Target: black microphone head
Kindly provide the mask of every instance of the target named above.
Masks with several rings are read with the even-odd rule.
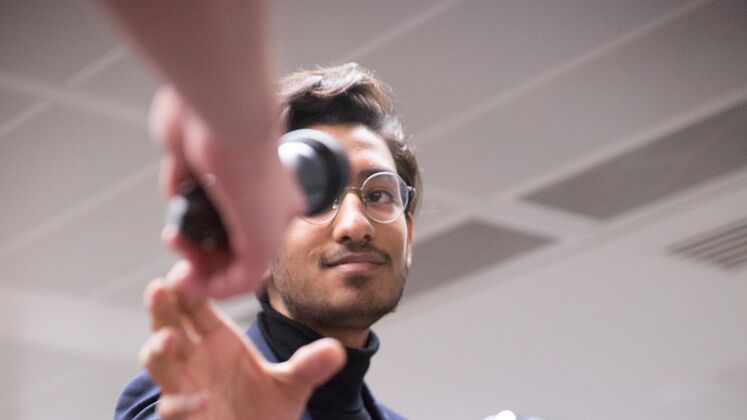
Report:
[[[166,224],[174,224],[182,234],[198,245],[205,252],[210,252],[214,250],[228,247],[229,239],[220,215],[211,202],[201,184],[196,181],[192,180],[181,184],[179,195],[169,200],[166,215]]]
[[[281,161],[283,165],[293,170],[306,198],[307,207],[304,215],[313,215],[321,212],[329,208],[346,187],[350,172],[349,163],[344,149],[333,137],[322,131],[311,129],[298,129],[281,136],[278,152]]]

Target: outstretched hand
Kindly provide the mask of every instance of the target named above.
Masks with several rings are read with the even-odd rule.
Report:
[[[192,275],[193,266],[188,261],[181,261],[173,267],[166,280],[153,280],[146,290],[145,298],[150,314],[152,335],[141,351],[141,360],[153,380],[161,388],[161,397],[157,406],[157,414],[165,420],[186,419],[298,419],[315,387],[327,380],[344,364],[345,354],[341,345],[333,339],[322,339],[300,349],[286,362],[278,364],[268,363],[235,325],[215,308],[209,299],[183,293],[185,279]]]

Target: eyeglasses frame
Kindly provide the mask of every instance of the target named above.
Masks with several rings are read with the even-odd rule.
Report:
[[[334,210],[330,218],[326,220],[318,222],[311,221],[302,216],[301,219],[306,222],[313,225],[324,225],[330,223],[337,215],[343,199],[347,192],[355,192],[366,210],[363,214],[370,220],[382,224],[388,224],[393,222],[398,219],[401,215],[405,213],[416,193],[416,189],[408,185],[400,175],[395,172],[387,171],[380,171],[372,174],[364,180],[360,187],[345,187],[333,203],[331,210]],[[403,204],[401,212],[388,221],[381,221],[369,215],[367,210],[368,206],[367,202],[363,195],[363,189],[368,181],[373,178],[383,174],[390,174],[396,176],[405,186],[407,193],[406,200]]]

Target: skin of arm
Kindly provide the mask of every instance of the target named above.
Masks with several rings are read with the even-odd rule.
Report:
[[[161,186],[167,198],[176,195],[185,181],[192,179],[202,181],[208,177],[213,181],[206,185],[206,192],[220,213],[230,238],[230,249],[205,253],[169,226],[163,232],[164,241],[193,264],[196,275],[182,284],[186,293],[224,297],[255,290],[261,276],[278,247],[284,227],[303,207],[301,191],[277,158],[277,141],[280,125],[273,89],[268,55],[265,1],[187,0],[100,0],[120,24],[129,38],[170,84],[157,91],[152,104],[149,119],[151,135],[162,149]]]

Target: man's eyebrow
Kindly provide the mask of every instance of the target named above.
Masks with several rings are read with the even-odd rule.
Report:
[[[363,170],[359,172],[357,176],[359,183],[363,183],[366,179],[375,174],[383,172],[396,173],[396,172],[389,168],[369,168]]]

